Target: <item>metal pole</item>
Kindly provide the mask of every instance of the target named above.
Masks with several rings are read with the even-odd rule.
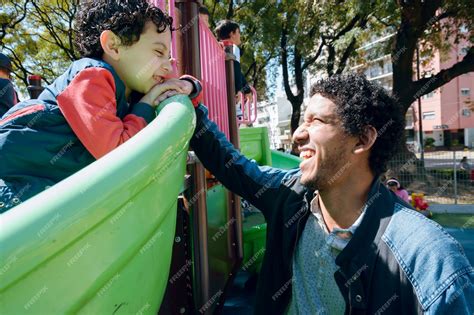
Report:
[[[205,170],[202,164],[199,162],[194,165],[194,173],[193,171],[194,181],[193,198],[198,196],[193,209],[192,218],[194,265],[196,284],[196,300],[197,302],[196,309],[200,311],[202,310],[201,314],[210,314],[210,308],[205,306],[209,302],[210,295],[209,252],[208,251],[208,234],[206,196],[205,190],[206,186]]]
[[[199,43],[199,29],[198,25],[199,7],[200,0],[176,0],[175,3],[176,9],[175,14],[175,18],[178,22],[178,26],[179,30],[174,33],[177,38],[176,44],[177,48],[178,69],[179,75],[187,74],[191,75],[201,80],[200,54]]]
[[[226,58],[225,64],[226,70],[227,94],[227,99],[229,123],[229,133],[230,141],[234,146],[235,148],[239,149],[239,140],[237,119],[235,101],[235,97],[236,93],[235,89],[234,72],[234,63],[235,57],[232,52],[232,44],[224,42],[225,46]]]
[[[456,167],[457,169],[456,160],[456,151],[453,151],[453,165],[454,183],[454,191],[455,203],[457,206],[458,200],[457,181],[457,172]]]
[[[200,162],[194,165],[193,170],[194,185],[193,186],[193,196],[199,196],[196,201],[193,207],[192,214],[194,266],[195,284],[195,298],[196,308],[202,314],[210,314],[211,309],[205,304],[209,302],[210,294],[210,285],[209,262],[207,220],[206,191],[206,185],[205,170]],[[177,39],[176,44],[177,48],[178,70],[179,74],[189,74],[201,80],[199,37],[198,11],[201,1],[197,0],[176,0],[175,5],[175,18],[178,23]]]
[[[424,155],[423,134],[422,120],[421,103],[421,99],[419,96],[417,100],[418,102],[418,112],[419,132],[419,141],[420,145],[421,161],[424,167]],[[420,80],[420,64],[419,51],[418,44],[416,49],[417,69],[417,80]]]
[[[228,109],[230,142],[239,150],[240,147],[237,118],[236,114],[235,97],[234,65],[235,57],[232,52],[232,46],[227,44],[225,47],[226,57],[225,65],[226,69],[227,95]],[[233,245],[236,249],[236,256],[234,257],[236,261],[236,268],[239,267],[243,259],[243,233],[242,231],[243,227],[240,204],[240,197],[233,193],[230,194],[232,205],[233,215],[236,220],[235,223],[235,237],[233,241]],[[235,276],[236,269],[234,273]]]

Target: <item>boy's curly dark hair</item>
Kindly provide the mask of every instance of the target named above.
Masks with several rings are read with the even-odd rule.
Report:
[[[80,5],[76,19],[75,44],[82,57],[101,58],[103,53],[100,43],[100,34],[105,30],[110,30],[120,38],[122,45],[129,46],[138,41],[143,30],[144,26],[147,21],[152,21],[156,26],[159,33],[163,32],[168,28],[172,31],[172,18],[158,8],[144,0],[83,0]]]
[[[336,107],[336,113],[341,120],[345,132],[354,136],[359,136],[364,133],[366,126],[373,126],[377,131],[377,138],[370,152],[369,163],[370,167],[375,174],[379,175],[385,171],[387,163],[392,156],[398,151],[402,142],[405,125],[404,116],[395,99],[390,96],[382,87],[367,80],[364,76],[356,74],[347,74],[343,75],[335,75],[327,79],[318,82],[313,85],[311,89],[310,95],[319,94],[335,103]]]

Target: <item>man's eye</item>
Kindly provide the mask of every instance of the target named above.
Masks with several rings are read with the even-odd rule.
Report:
[[[163,56],[163,52],[156,50],[155,51],[158,56]]]

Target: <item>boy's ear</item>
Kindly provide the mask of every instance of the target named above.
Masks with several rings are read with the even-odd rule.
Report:
[[[111,31],[110,30],[106,30],[101,33],[100,38],[100,43],[103,50],[105,54],[109,56],[112,59],[118,61],[120,58],[119,53],[120,41],[121,43],[120,38]]]

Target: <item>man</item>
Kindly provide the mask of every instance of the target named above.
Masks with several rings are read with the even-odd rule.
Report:
[[[4,54],[0,53],[0,118],[12,107],[18,102],[16,93],[13,86],[11,82],[11,77],[12,67],[10,59]]]
[[[200,160],[226,187],[243,197],[261,210],[267,222],[267,246],[257,288],[255,314],[421,314],[472,314],[474,310],[474,271],[464,254],[460,245],[439,226],[407,207],[379,181],[389,159],[398,149],[404,128],[404,119],[394,100],[380,87],[368,82],[364,77],[352,74],[334,76],[313,86],[310,101],[302,124],[293,135],[303,158],[299,169],[288,171],[258,166],[241,155],[209,119],[204,105],[197,108],[197,126],[191,144]]]

